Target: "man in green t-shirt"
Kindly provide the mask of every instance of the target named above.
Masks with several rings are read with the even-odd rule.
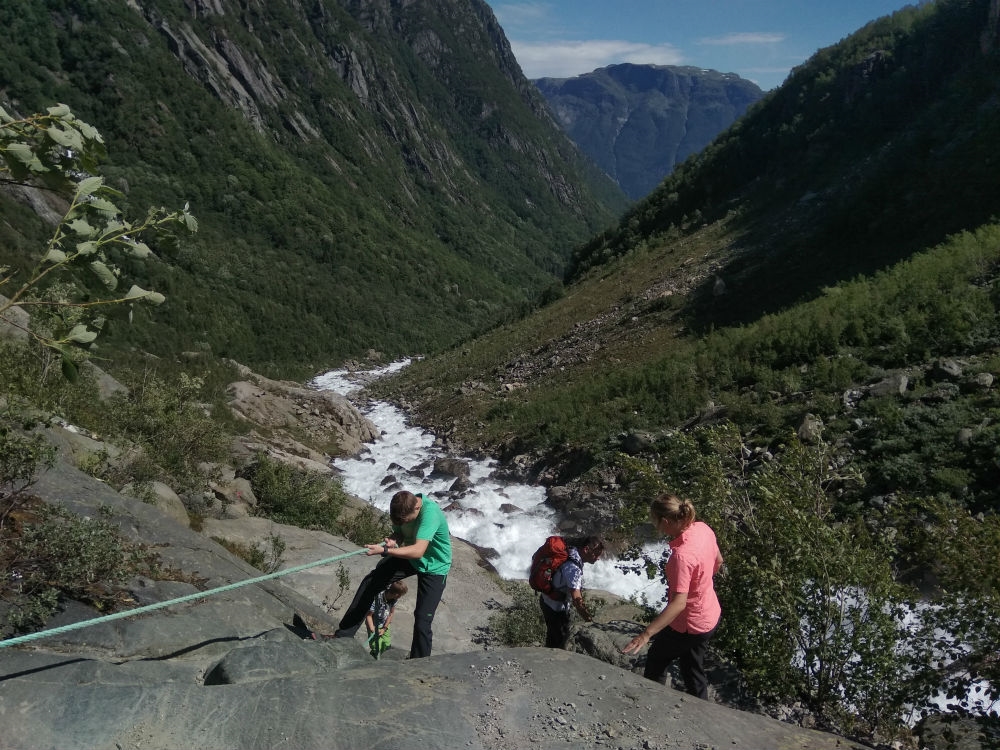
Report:
[[[367,545],[367,555],[380,555],[384,558],[363,580],[351,604],[340,621],[335,637],[353,637],[366,615],[376,595],[393,582],[417,574],[418,581],[410,659],[431,655],[433,617],[444,591],[452,557],[450,535],[444,514],[436,503],[425,499],[420,495],[401,490],[392,497],[389,510],[393,533],[380,544]]]

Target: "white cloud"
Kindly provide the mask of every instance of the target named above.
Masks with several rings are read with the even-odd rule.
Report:
[[[616,40],[563,41],[541,42],[520,42],[511,40],[512,49],[526,77],[530,79],[545,77],[570,77],[590,72],[598,68],[619,63],[674,65],[683,64],[684,58],[680,50],[670,44],[654,45]]]
[[[550,10],[550,6],[544,3],[514,3],[512,4],[497,4],[492,6],[495,16],[505,30],[513,30],[531,26],[548,17]]]
[[[732,33],[716,37],[705,37],[698,40],[696,44],[703,45],[723,46],[742,45],[775,44],[784,41],[785,35],[780,33],[772,32],[743,32],[739,33]]]

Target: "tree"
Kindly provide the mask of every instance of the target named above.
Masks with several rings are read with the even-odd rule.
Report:
[[[75,117],[66,105],[51,106],[46,113],[17,119],[0,107],[0,182],[51,191],[70,201],[40,257],[27,272],[0,266],[0,305],[0,320],[61,355],[64,375],[73,379],[76,374],[74,351],[91,344],[98,336],[105,319],[98,312],[109,305],[130,305],[137,301],[158,305],[165,299],[161,294],[133,285],[123,293],[119,288],[120,272],[114,260],[126,256],[143,259],[153,255],[144,238],[166,236],[174,227],[197,231],[197,223],[186,204],[182,210],[168,211],[164,208],[151,208],[142,221],[127,221],[115,202],[122,194],[105,184],[103,177],[94,174],[104,153],[103,140],[96,129]],[[86,268],[105,290],[93,295],[68,271]],[[32,309],[35,313],[30,322],[12,315],[13,308]]]

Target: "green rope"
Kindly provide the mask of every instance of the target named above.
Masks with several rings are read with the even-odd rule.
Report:
[[[169,600],[80,622],[74,623],[0,641],[0,648],[11,646],[50,636],[64,633],[98,624],[134,616],[173,605],[187,602],[258,583],[334,562],[349,557],[367,552],[366,547],[351,552],[269,574]]]

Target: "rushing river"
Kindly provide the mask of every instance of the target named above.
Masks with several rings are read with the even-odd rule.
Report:
[[[361,410],[381,430],[381,437],[357,458],[335,460],[334,465],[341,473],[345,489],[383,511],[387,510],[394,488],[385,479],[392,475],[404,488],[437,499],[444,508],[452,501],[437,493],[446,493],[455,478],[430,476],[434,460],[446,457],[461,458],[469,464],[471,489],[458,500],[461,510],[448,511],[447,516],[451,534],[482,548],[496,550],[498,557],[490,561],[504,579],[525,579],[532,554],[549,535],[556,533],[557,516],[545,503],[545,489],[540,486],[499,481],[492,476],[498,462],[491,460],[481,461],[446,455],[437,447],[432,433],[408,423],[405,414],[394,405],[373,400]],[[625,597],[645,597],[651,602],[658,602],[665,592],[662,584],[620,570],[613,560],[601,560],[585,568],[585,588],[603,590]],[[315,378],[311,385],[348,396],[374,377],[384,376],[405,367],[410,361],[406,360],[373,372],[351,373],[344,370],[331,371]]]

